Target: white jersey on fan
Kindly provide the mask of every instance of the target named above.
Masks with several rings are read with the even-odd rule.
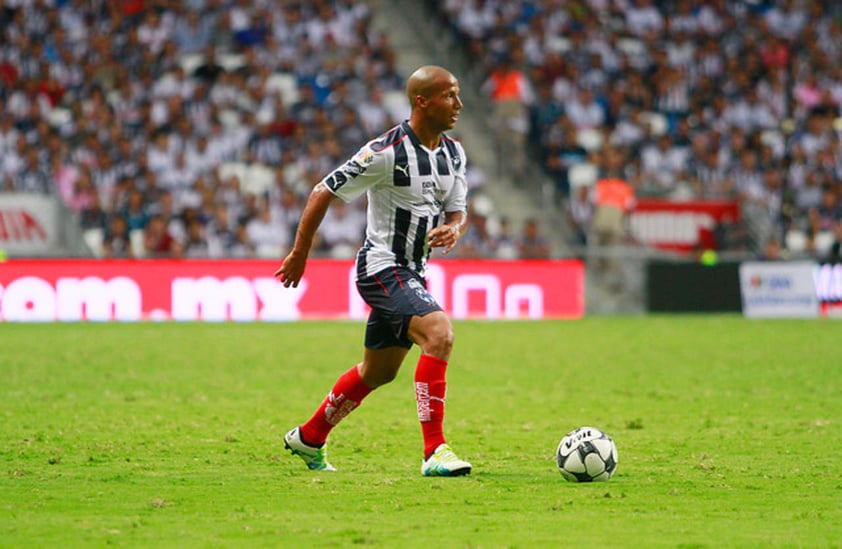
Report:
[[[438,149],[431,150],[422,145],[406,120],[405,121],[365,145],[350,159],[321,180],[338,198],[349,202],[367,192],[368,201],[366,239],[356,258],[357,279],[373,275],[387,267],[406,266],[423,276],[430,249],[425,234],[443,222],[445,212],[466,212],[467,189],[464,150],[459,142],[443,134]]]

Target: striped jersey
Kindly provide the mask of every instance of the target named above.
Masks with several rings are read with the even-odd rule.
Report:
[[[368,197],[366,238],[356,257],[357,279],[373,275],[386,268],[397,266],[408,267],[423,276],[427,260],[431,252],[426,236],[431,229],[443,223],[445,212],[466,212],[467,191],[464,150],[459,142],[443,135],[438,148],[431,150],[422,145],[408,123],[404,121],[382,135],[368,142],[352,157],[322,180],[332,193],[344,201],[349,202],[365,193]]]

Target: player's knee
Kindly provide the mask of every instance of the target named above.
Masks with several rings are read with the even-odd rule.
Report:
[[[425,353],[435,356],[444,360],[448,359],[453,347],[455,336],[450,322],[446,321],[437,322],[428,328],[426,335],[426,344],[422,347]]]

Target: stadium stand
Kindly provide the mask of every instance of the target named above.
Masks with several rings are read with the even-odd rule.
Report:
[[[18,0],[5,2],[0,13],[0,154],[0,190],[56,194],[76,216],[95,255],[236,257],[278,254],[289,242],[254,242],[266,232],[265,213],[290,236],[304,197],[322,174],[354,150],[366,136],[388,127],[406,113],[403,85],[388,38],[371,26],[371,3],[351,0],[158,0],[111,2],[103,0]],[[586,193],[605,172],[608,151],[622,155],[622,176],[641,198],[737,200],[742,207],[741,227],[720,227],[721,249],[760,256],[772,240],[782,246],[784,257],[821,257],[840,234],[842,174],[842,68],[835,62],[842,48],[842,4],[821,0],[665,1],[649,0],[425,0],[426,7],[461,46],[475,81],[485,81],[490,105],[497,99],[509,136],[499,136],[500,146],[517,147],[522,135],[530,158],[544,167],[562,211],[580,211],[571,242],[588,238]],[[155,216],[164,218],[170,248],[148,250],[145,232]],[[496,255],[497,225],[485,241],[466,246],[465,255]],[[491,77],[502,62],[517,72],[516,84],[507,87]],[[318,253],[343,257],[351,243],[342,241],[334,251],[326,238]],[[481,226],[495,207],[481,201],[471,216]],[[472,185],[484,184],[484,175],[475,172]]]
[[[782,257],[821,257],[827,252],[842,219],[842,143],[842,70],[836,61],[842,49],[842,3],[817,0],[673,1],[641,0],[538,0],[427,0],[426,7],[453,34],[480,80],[491,76],[502,59],[526,75],[531,86],[529,142],[530,153],[554,181],[557,199],[562,205],[580,200],[579,186],[591,186],[605,169],[605,151],[610,148],[624,155],[623,178],[632,183],[638,197],[656,197],[668,200],[723,199],[739,201],[743,223],[728,234],[744,236],[719,240],[720,249],[761,257],[771,241],[785,248]]]
[[[78,218],[85,242],[96,257],[281,257],[293,236],[298,214],[313,184],[329,169],[354,152],[365,140],[399,121],[398,99],[406,100],[388,39],[371,28],[369,4],[361,1],[217,0],[157,0],[114,2],[103,0],[25,0],[3,2],[0,17],[0,191],[56,194]],[[325,240],[318,252],[324,255],[347,255],[347,241],[335,252]],[[348,218],[359,219],[359,210]]]

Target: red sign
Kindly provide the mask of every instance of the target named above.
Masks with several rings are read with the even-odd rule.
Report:
[[[0,263],[0,321],[128,321],[151,320],[202,321],[289,321],[303,319],[363,319],[369,311],[355,290],[353,261],[311,260],[299,288],[285,288],[271,275],[278,266],[278,261],[248,260],[11,260]],[[508,319],[577,318],[584,315],[584,265],[577,260],[497,261],[456,259],[429,263],[427,274],[429,291],[453,318]]]
[[[740,216],[739,204],[735,201],[676,201],[656,199],[642,199],[637,201],[635,209],[630,215],[630,230],[635,239],[647,245],[663,249],[687,252],[694,249],[716,249],[714,230],[718,224],[723,222],[732,223],[738,221]]]

